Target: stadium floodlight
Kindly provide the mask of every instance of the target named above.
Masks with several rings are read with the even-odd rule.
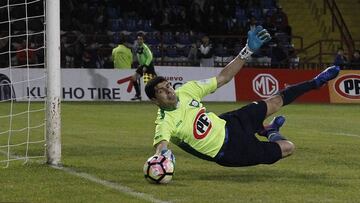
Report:
[[[0,164],[4,164],[4,167],[8,167],[11,161],[21,160],[26,163],[29,159],[46,158],[47,163],[53,165],[59,165],[61,160],[61,132],[60,105],[61,101],[60,66],[60,0],[8,0],[0,2],[0,11],[3,15],[0,18],[0,99]],[[40,87],[46,87],[41,90]]]

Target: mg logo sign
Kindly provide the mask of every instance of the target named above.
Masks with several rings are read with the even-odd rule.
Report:
[[[272,75],[268,74],[259,74],[253,79],[252,83],[254,92],[261,97],[266,98],[271,96],[277,92],[278,92],[279,88],[278,81]]]

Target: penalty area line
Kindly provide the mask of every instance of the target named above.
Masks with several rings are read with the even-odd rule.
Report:
[[[83,178],[85,179],[104,186],[110,188],[137,198],[156,203],[170,203],[169,201],[165,201],[158,199],[157,199],[150,195],[145,193],[137,192],[130,188],[119,183],[116,183],[101,179],[92,175],[86,173],[80,172],[75,171],[74,169],[60,166],[51,166],[52,168],[60,170],[72,175]]]

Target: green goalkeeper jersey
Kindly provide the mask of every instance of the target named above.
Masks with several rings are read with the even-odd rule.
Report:
[[[225,135],[225,125],[226,121],[221,119],[215,114],[211,112],[207,112],[205,107],[200,102],[202,98],[216,90],[217,86],[216,77],[210,79],[197,81],[191,81],[186,83],[175,91],[178,99],[177,108],[169,111],[161,109],[158,110],[158,116],[155,125],[156,123],[155,135],[153,145],[155,145],[163,140],[170,141],[186,151],[201,158],[207,159],[215,157],[223,144]]]
[[[141,46],[137,47],[137,51],[136,51],[139,64],[142,65],[149,66],[149,65],[152,61],[153,60],[153,56],[151,51],[148,46],[144,43]]]

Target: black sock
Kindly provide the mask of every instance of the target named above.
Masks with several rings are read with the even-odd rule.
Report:
[[[141,96],[140,87],[139,83],[137,81],[133,81],[133,84],[136,92],[136,96]]]
[[[292,102],[297,98],[305,93],[309,91],[317,88],[316,84],[314,80],[312,80],[304,82],[289,86],[279,92],[283,99],[283,106],[284,106],[291,103]]]

